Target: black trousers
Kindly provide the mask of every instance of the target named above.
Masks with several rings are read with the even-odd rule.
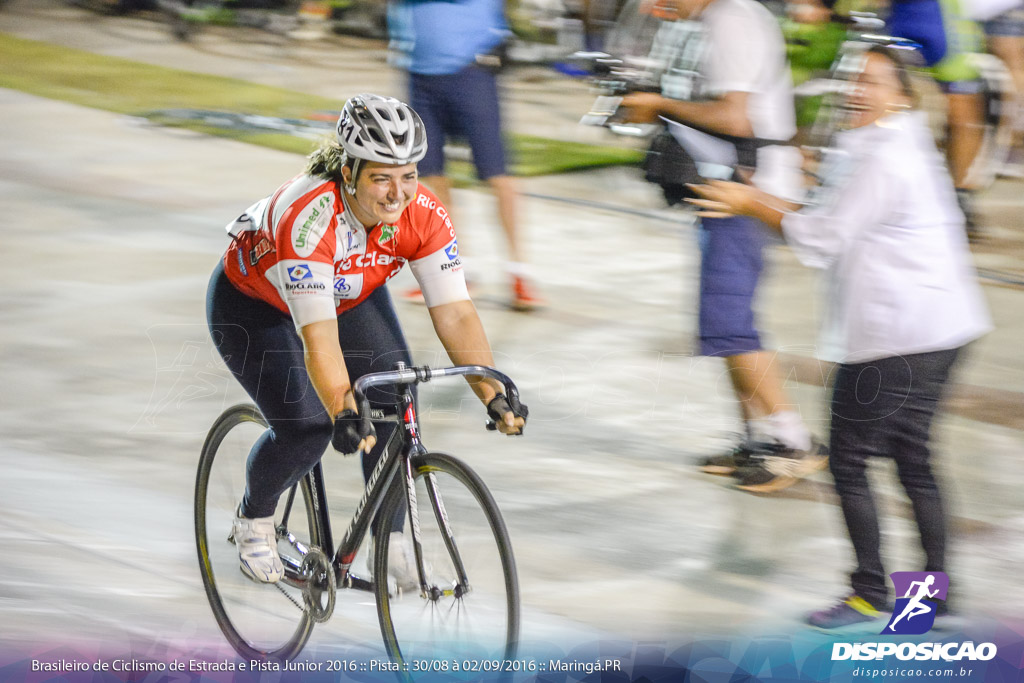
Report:
[[[251,451],[247,464],[247,490],[241,506],[243,516],[250,517],[273,516],[279,497],[317,464],[330,443],[333,425],[306,372],[302,343],[291,318],[270,305],[239,292],[227,278],[220,263],[211,277],[207,298],[208,325],[215,344],[226,365],[260,409],[270,426]],[[351,383],[367,373],[390,370],[397,360],[412,365],[411,356],[386,289],[380,286],[368,299],[338,317],[339,337]],[[373,470],[396,423],[375,421],[378,442],[362,463],[365,477]],[[384,386],[371,389],[367,396],[373,407],[392,409],[395,402],[395,387]]]
[[[855,551],[857,567],[851,576],[852,587],[859,596],[880,608],[887,603],[888,584],[880,553],[881,542],[877,511],[866,473],[869,458],[873,456],[890,457],[896,462],[899,479],[911,502],[925,556],[924,571],[944,571],[947,530],[942,499],[930,466],[929,438],[932,422],[959,349],[885,358],[857,364],[842,364],[838,367],[831,404],[830,466],[848,531]]]

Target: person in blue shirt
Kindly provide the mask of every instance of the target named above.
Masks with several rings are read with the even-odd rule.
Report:
[[[390,5],[388,18],[394,62],[409,73],[410,104],[420,115],[427,129],[428,154],[419,164],[422,182],[433,190],[445,206],[451,207],[450,181],[445,175],[444,145],[450,136],[468,140],[478,178],[489,185],[496,197],[499,217],[508,247],[507,267],[512,287],[511,307],[517,310],[532,310],[541,303],[528,276],[517,213],[517,189],[514,179],[507,173],[505,148],[502,138],[502,118],[496,74],[501,48],[511,35],[504,14],[503,0],[398,0]]]

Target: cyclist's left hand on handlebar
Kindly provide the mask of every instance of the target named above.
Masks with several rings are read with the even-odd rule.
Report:
[[[526,405],[519,403],[518,410],[513,409],[505,395],[500,393],[495,395],[487,405],[487,413],[496,426],[497,430],[506,435],[522,435],[529,412]]]
[[[335,416],[332,444],[335,449],[346,455],[355,453],[359,451],[367,452],[372,449],[376,442],[376,434],[373,424],[368,420],[364,420],[353,410],[347,409]]]

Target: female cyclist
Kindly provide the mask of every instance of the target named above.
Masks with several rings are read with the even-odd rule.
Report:
[[[315,466],[330,442],[341,452],[363,451],[364,474],[371,472],[395,423],[379,422],[364,432],[352,390],[353,381],[368,373],[390,369],[397,360],[411,365],[411,356],[384,284],[408,262],[422,289],[436,333],[454,364],[494,365],[491,350],[465,284],[455,232],[444,206],[417,181],[417,164],[428,148],[422,121],[408,105],[391,98],[365,94],[348,99],[337,124],[336,138],[323,143],[311,156],[305,170],[228,226],[234,239],[210,280],[207,303],[208,325],[220,355],[269,422],[269,428],[253,448],[247,463],[247,487],[233,526],[243,574],[259,582],[277,582],[284,572],[276,547],[274,513],[279,496]],[[495,382],[471,376],[468,381],[502,434],[521,434],[526,415],[515,415]],[[367,395],[373,407],[393,407],[395,394],[374,389]]]

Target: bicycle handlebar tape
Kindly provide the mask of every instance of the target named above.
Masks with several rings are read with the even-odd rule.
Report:
[[[490,419],[494,422],[495,426],[502,421],[504,414],[511,411],[515,417],[521,417],[526,421],[529,413],[528,407],[520,402],[516,396],[509,398],[498,392],[487,405],[487,412]],[[521,436],[525,428],[525,423],[517,434]]]
[[[361,441],[370,436],[376,436],[374,427],[370,419],[364,419],[354,411],[349,408],[337,415],[334,422],[334,428],[332,438],[332,446],[338,451],[346,455],[357,453]]]

